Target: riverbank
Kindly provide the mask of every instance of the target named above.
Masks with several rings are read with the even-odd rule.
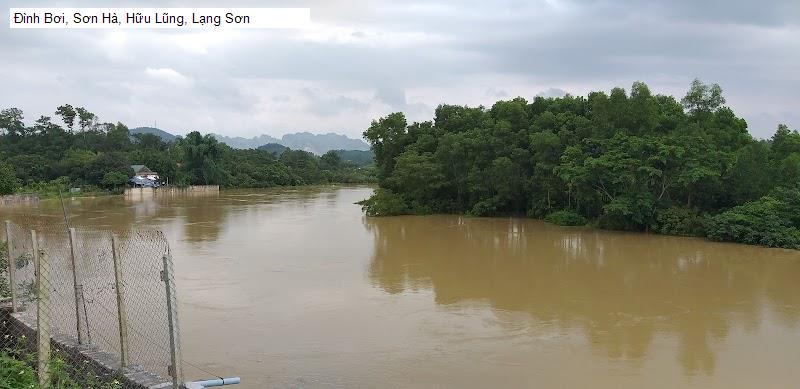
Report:
[[[732,242],[760,246],[800,250],[800,189],[777,188],[767,195],[753,201],[714,213],[704,213],[695,208],[675,206],[654,210],[652,214],[642,216],[647,222],[643,224],[643,228],[619,228],[622,224],[617,221],[609,222],[605,215],[589,218],[571,210],[560,210],[544,214],[541,219],[552,224],[568,226],[587,225],[607,230],[651,232],[666,235],[702,237],[715,241]],[[438,213],[419,206],[409,206],[409,201],[404,196],[385,189],[378,189],[373,196],[359,203],[368,216],[390,216],[410,214],[425,215]],[[492,213],[476,215],[469,213],[461,213],[461,215],[482,216],[503,216]]]
[[[349,187],[373,187],[377,185],[373,182],[334,182],[336,183],[293,185],[282,185],[267,187],[221,187],[217,185],[182,186],[161,187],[156,189],[152,188],[128,188],[117,190],[96,190],[73,192],[54,192],[50,191],[39,193],[20,193],[12,195],[0,196],[0,205],[36,205],[39,201],[54,200],[59,200],[61,195],[65,199],[85,199],[111,197],[141,198],[152,197],[156,195],[166,195],[177,196],[186,195],[190,196],[201,195],[212,195],[226,192],[249,191],[255,191],[285,188],[307,188],[312,189],[316,188]],[[8,201],[2,200],[8,197]]]

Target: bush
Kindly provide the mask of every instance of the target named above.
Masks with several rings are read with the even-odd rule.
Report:
[[[12,194],[18,189],[20,185],[20,181],[15,175],[14,169],[9,164],[4,162],[0,162],[0,195],[5,195]]]
[[[496,196],[495,196],[477,202],[467,214],[471,216],[489,216],[496,215],[497,211],[501,204]]]
[[[32,354],[25,354],[17,350],[6,349],[0,351],[0,377],[4,377],[0,384],[0,389],[33,388],[39,388],[38,378],[35,370],[31,366],[36,362],[32,358]],[[51,357],[49,365],[50,375],[50,383],[47,388],[72,389],[122,389],[122,383],[115,379],[111,381],[100,379],[88,371],[79,383],[68,373],[71,369],[64,357],[55,352]]]
[[[409,214],[409,209],[403,197],[387,189],[377,189],[373,195],[370,198],[357,203],[358,204],[362,205],[362,209],[366,212],[367,216],[388,216],[405,214]]]
[[[0,382],[0,388],[34,388],[38,386],[38,381],[35,371],[29,365],[22,361],[15,358],[11,355],[5,352],[0,352],[0,377],[3,377],[3,382]]]
[[[68,192],[71,185],[69,177],[63,176],[48,182],[37,182],[31,183],[19,189],[19,193],[35,193],[42,197],[58,196],[59,191]]]
[[[706,236],[705,226],[706,221],[704,216],[699,214],[697,210],[693,208],[675,207],[671,207],[657,211],[656,216],[656,222],[652,229],[659,233],[664,234],[686,236]]]
[[[569,210],[561,210],[549,214],[543,219],[549,223],[564,226],[581,226],[587,224],[587,219],[581,215]]]
[[[101,181],[101,185],[106,188],[111,189],[115,188],[119,188],[126,185],[128,181],[128,176],[124,174],[119,172],[114,171],[105,173]]]
[[[736,207],[710,218],[707,228],[707,237],[713,240],[738,242],[773,247],[800,249],[800,231],[797,224],[797,215],[793,213],[797,208],[798,201],[800,194],[797,190],[780,190],[758,200]]]

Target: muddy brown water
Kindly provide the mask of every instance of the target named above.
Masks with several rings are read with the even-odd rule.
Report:
[[[800,381],[800,252],[711,242],[705,240],[554,226],[528,219],[445,216],[366,218],[354,202],[367,197],[373,189],[361,187],[314,187],[249,191],[224,191],[218,196],[127,200],[121,197],[67,200],[74,225],[121,229],[137,226],[163,230],[175,256],[184,359],[214,374],[242,376],[242,388],[460,387],[624,388],[791,388]],[[0,208],[2,219],[57,223],[63,221],[59,202],[47,200],[34,207]],[[187,378],[208,378],[206,374],[188,364],[184,367]]]

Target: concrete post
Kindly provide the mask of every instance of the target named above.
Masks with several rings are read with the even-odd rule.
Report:
[[[170,348],[171,365],[168,369],[172,378],[174,388],[180,388],[183,378],[182,373],[181,356],[180,351],[177,309],[177,300],[174,288],[174,279],[172,273],[172,260],[170,254],[166,253],[163,257],[163,269],[161,273],[161,278],[165,285],[167,307]]]
[[[6,251],[8,263],[7,266],[7,271],[9,278],[9,283],[12,307],[12,312],[17,312],[18,310],[16,292],[16,278],[15,274],[16,270],[14,262],[14,258],[12,256],[12,247],[11,222],[7,220],[5,221],[6,243]]]
[[[39,251],[37,235],[35,230],[31,230],[31,235],[34,265],[35,269],[37,316],[37,369],[39,386],[45,388],[50,386],[50,377],[49,366],[51,349],[50,338],[50,287],[47,277],[50,273],[50,266],[47,254]]]
[[[76,328],[78,343],[82,346],[85,342],[84,337],[85,319],[82,314],[81,306],[83,301],[82,292],[82,283],[77,264],[77,253],[76,242],[77,244],[76,232],[74,228],[69,228],[69,235],[72,271],[75,302]]]
[[[121,259],[118,251],[119,249],[118,242],[116,236],[112,234],[112,254],[114,267],[115,283],[118,313],[118,322],[120,346],[120,355],[121,361],[120,372],[124,373],[124,368],[129,361],[128,324],[124,300],[124,284],[122,278],[122,268]]]

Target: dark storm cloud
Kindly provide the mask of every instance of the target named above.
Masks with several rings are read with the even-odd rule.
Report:
[[[579,94],[644,81],[656,92],[682,96],[693,77],[722,84],[729,105],[748,120],[752,134],[768,138],[779,121],[800,129],[800,117],[796,114],[800,85],[796,65],[800,60],[800,1],[687,1],[505,0],[501,1],[453,0],[447,1],[289,0],[285,1],[241,1],[227,6],[252,7],[280,6],[311,7],[315,28],[301,31],[268,30],[215,33],[172,31],[64,31],[0,30],[0,73],[5,85],[0,91],[0,106],[20,106],[31,120],[65,102],[87,106],[108,120],[121,120],[133,125],[155,122],[183,131],[202,128],[233,135],[254,135],[266,129],[274,135],[293,130],[341,131],[357,137],[374,117],[398,110],[405,111],[412,120],[428,120],[435,105],[446,102],[490,105],[495,99],[538,95]],[[136,6],[219,6],[218,2],[147,1]],[[25,6],[64,5],[46,1],[35,1]],[[97,0],[80,6],[109,6]],[[7,19],[6,5],[0,15]]]

